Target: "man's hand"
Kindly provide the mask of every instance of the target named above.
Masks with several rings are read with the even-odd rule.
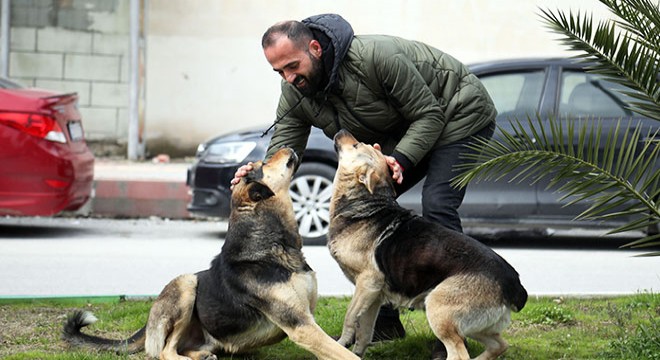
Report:
[[[403,172],[404,170],[395,158],[391,156],[384,155],[387,163],[393,175],[392,176],[393,180],[398,184],[401,184],[403,180]],[[372,146],[377,150],[381,152],[381,146],[377,143]]]
[[[239,183],[242,177],[246,176],[248,172],[253,170],[253,164],[252,162],[248,162],[248,163],[238,168],[235,174],[233,179],[231,180],[231,184],[230,189],[233,190],[234,186],[235,185]]]

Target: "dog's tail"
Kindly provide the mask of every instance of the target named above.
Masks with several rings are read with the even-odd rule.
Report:
[[[518,312],[522,310],[526,303],[528,298],[528,294],[526,290],[522,285],[518,279],[512,283],[508,284],[505,288],[505,292],[504,296],[509,304],[509,306],[514,312]]]
[[[92,313],[85,311],[76,311],[68,316],[63,328],[63,339],[68,343],[74,346],[84,346],[98,349],[114,351],[121,354],[131,354],[144,350],[145,338],[145,326],[139,330],[129,338],[124,340],[114,340],[85,334],[80,331],[82,328],[94,323],[98,320]]]

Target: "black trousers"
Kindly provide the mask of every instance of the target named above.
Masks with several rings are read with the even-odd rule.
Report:
[[[414,186],[425,177],[422,194],[423,217],[443,225],[453,230],[462,232],[461,220],[458,214],[458,209],[464,198],[466,188],[456,189],[450,185],[452,179],[459,174],[453,167],[467,162],[463,155],[474,151],[467,146],[476,143],[477,138],[491,139],[495,128],[494,123],[471,136],[450,144],[434,149],[416,166],[409,171],[404,169],[403,183],[395,186],[399,196]]]

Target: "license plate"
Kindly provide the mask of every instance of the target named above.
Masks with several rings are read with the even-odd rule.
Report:
[[[70,137],[72,141],[79,141],[83,139],[84,137],[82,126],[80,122],[76,121],[77,122],[70,122],[67,124],[69,132]]]

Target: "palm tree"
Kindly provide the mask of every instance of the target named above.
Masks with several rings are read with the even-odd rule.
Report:
[[[541,127],[541,117],[537,115],[536,119],[510,119],[513,126],[512,134],[504,131],[502,140],[484,140],[474,146],[480,151],[468,158],[472,161],[458,169],[463,172],[453,180],[456,186],[465,186],[472,180],[499,178],[515,169],[518,174],[515,179],[536,182],[550,177],[550,186],[556,188],[570,204],[589,200],[591,206],[577,219],[603,219],[611,217],[635,215],[636,220],[609,232],[613,234],[633,230],[657,229],[660,218],[660,170],[658,163],[660,148],[659,129],[643,133],[639,125],[628,132],[628,127],[618,126],[610,133],[602,135],[599,123],[588,125],[565,119],[550,119],[550,129]],[[575,58],[589,63],[588,71],[603,76],[608,80],[626,86],[621,92],[632,99],[627,105],[633,111],[646,117],[660,121],[660,4],[651,0],[598,0],[610,9],[615,16],[615,20],[602,20],[595,26],[591,15],[571,12],[541,10],[541,18],[550,29],[562,36],[561,42],[579,53]],[[660,234],[647,231],[646,237],[625,245],[631,247],[646,247],[660,244]],[[624,131],[622,143],[616,143],[619,133]],[[600,153],[598,145],[605,142],[605,150]],[[526,131],[522,122],[527,122],[532,131]],[[660,251],[645,254],[659,256]],[[648,140],[639,145],[640,137]],[[624,150],[616,152],[617,146]]]

